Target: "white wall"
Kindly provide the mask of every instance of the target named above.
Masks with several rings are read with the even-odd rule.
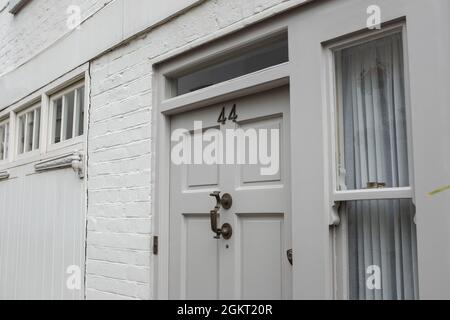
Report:
[[[56,41],[71,31],[68,27],[66,23],[69,17],[67,10],[71,5],[76,5],[80,7],[81,20],[83,21],[90,17],[107,4],[114,0],[32,0],[15,15],[9,13],[8,0],[0,0],[0,76],[13,70],[36,55],[50,46]]]

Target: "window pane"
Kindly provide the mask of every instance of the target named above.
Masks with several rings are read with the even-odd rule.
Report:
[[[34,129],[35,129],[34,137],[34,149],[39,149],[40,145],[40,121],[41,109],[39,108],[38,107],[35,111],[35,121],[36,121]]]
[[[25,124],[26,118],[25,114],[24,116],[23,114],[20,118],[19,116],[18,138],[18,153],[20,154],[24,153],[25,149],[25,130],[26,122]]]
[[[284,35],[277,39],[273,39],[269,43],[265,43],[249,49],[240,51],[233,56],[228,58],[224,61],[217,61],[214,65],[203,68],[185,75],[180,76],[174,80],[176,87],[177,95],[180,95],[191,92],[225,81],[279,64],[289,61],[288,50],[288,44],[287,37]]]
[[[405,102],[404,73],[402,41],[402,34],[395,34],[384,38],[339,51],[336,55],[336,63],[338,67],[337,75],[340,119],[340,152],[341,162],[340,167],[346,169],[340,173],[345,175],[345,186],[341,185],[341,189],[351,190],[378,187],[409,187],[407,136]]]
[[[25,152],[28,152],[32,150],[33,148],[33,143],[34,123],[34,111],[26,113],[26,118],[27,123],[26,136],[27,134],[26,141]]]
[[[391,300],[418,299],[418,281],[417,250],[416,227],[414,221],[414,207],[411,200],[369,200],[350,202],[346,203],[343,210],[348,222],[349,280],[350,298],[362,300]]]
[[[9,124],[8,122],[5,126],[5,132],[4,149],[4,158],[5,160],[8,156],[9,146]]]
[[[77,136],[83,135],[84,131],[84,87],[83,87],[77,90],[77,109],[78,113],[77,116],[78,122],[77,120],[78,125],[77,132]]]
[[[74,90],[66,95],[65,96],[65,139],[63,140],[71,139],[73,136],[73,130],[74,110],[74,99],[75,95]]]
[[[4,160],[5,158],[5,143],[6,129],[6,125],[2,125],[1,127],[0,125],[0,161]]]
[[[61,140],[61,128],[62,108],[62,98],[60,98],[54,101],[54,125],[53,123],[54,129],[54,143],[59,143]]]

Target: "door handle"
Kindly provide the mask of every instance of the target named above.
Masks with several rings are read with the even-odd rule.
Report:
[[[211,228],[213,233],[217,234],[213,237],[216,239],[220,239],[221,230],[217,228],[218,219],[219,215],[218,211],[215,209],[210,211]]]
[[[224,239],[227,240],[231,238],[232,234],[232,229],[231,225],[227,223],[223,224],[221,228],[218,228],[218,220],[220,215],[219,212],[221,207],[227,209],[231,208],[232,200],[231,195],[225,194],[221,199],[220,195],[220,191],[216,191],[212,193],[211,192],[210,196],[216,198],[216,205],[213,210],[210,211],[210,219],[212,232],[215,234],[214,239],[220,239],[222,235]]]

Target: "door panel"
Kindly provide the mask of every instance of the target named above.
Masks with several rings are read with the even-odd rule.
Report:
[[[223,147],[224,164],[185,164],[181,165],[171,164],[170,225],[169,296],[173,299],[286,299],[292,298],[292,267],[287,260],[286,251],[291,248],[290,212],[289,149],[289,87],[282,87],[258,94],[174,116],[171,120],[171,130],[184,129],[192,134],[195,121],[203,121],[203,128],[214,128],[220,130],[224,138]],[[218,228],[228,222],[234,230],[230,239],[215,239],[211,227],[210,213],[217,201],[209,195],[215,191],[231,194],[233,201],[231,209],[219,208]],[[238,129],[250,135],[245,144],[245,164],[236,162],[227,163],[227,151],[232,150],[237,161],[238,144],[236,139],[233,149],[224,148],[229,143],[227,132]],[[268,162],[261,163],[261,154],[271,157],[272,143],[274,148],[280,145],[271,161],[278,163],[271,175],[263,175],[261,169],[269,167]],[[225,106],[226,116],[235,104],[238,116],[236,120],[218,124],[218,118]],[[257,163],[249,162],[251,149],[256,145]],[[267,141],[261,140],[265,133]],[[250,144],[251,138],[256,143]]]
[[[218,246],[217,241],[211,237],[209,216],[205,215],[184,215],[185,223],[183,227],[183,236],[185,245],[182,252],[183,258],[183,266],[181,269],[184,274],[181,281],[185,287],[182,291],[186,292],[186,299],[218,299]]]
[[[241,166],[241,170],[238,171],[241,176],[240,181],[242,186],[252,184],[263,184],[269,182],[281,182],[281,174],[282,170],[278,170],[275,174],[267,175],[261,175],[261,168],[267,167],[262,164],[253,165],[251,164],[246,164]],[[272,139],[277,137],[272,137],[271,131],[275,129],[279,132],[283,131],[282,125],[283,123],[283,119],[281,115],[277,115],[272,118],[266,119],[256,119],[251,121],[247,121],[241,125],[236,126],[240,129],[246,130],[251,129],[261,130],[266,130],[267,134],[267,149],[271,151],[272,143]],[[280,154],[275,160],[280,164],[282,164]],[[279,136],[277,141],[281,147],[282,144],[282,140]],[[247,149],[246,158],[249,159],[248,151]],[[259,147],[257,152],[260,152]],[[264,152],[262,153],[266,154],[268,153]]]
[[[284,235],[283,216],[279,215],[273,215],[254,214],[250,215],[238,215],[239,236],[238,240],[240,252],[238,259],[241,261],[240,267],[241,299],[273,299],[275,300],[283,298],[283,268],[282,263],[283,259]]]

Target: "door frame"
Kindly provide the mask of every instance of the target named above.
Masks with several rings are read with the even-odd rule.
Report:
[[[152,166],[152,187],[152,196],[154,200],[152,204],[154,236],[158,236],[158,254],[153,256],[154,279],[153,292],[155,298],[166,300],[169,296],[169,236],[170,228],[169,221],[170,199],[170,162],[171,134],[170,130],[171,116],[233,99],[259,93],[290,84],[290,77],[291,73],[290,62],[283,63],[263,70],[220,83],[214,86],[176,97],[165,99],[172,91],[166,77],[181,70],[186,71],[192,66],[206,61],[210,61],[217,56],[227,55],[254,42],[258,42],[282,33],[288,33],[289,21],[282,19],[276,18],[245,29],[237,36],[226,37],[209,44],[207,48],[202,48],[194,50],[168,61],[154,65],[154,75],[151,83],[155,93],[153,97],[153,124],[152,133],[154,138],[152,142],[153,161]]]

